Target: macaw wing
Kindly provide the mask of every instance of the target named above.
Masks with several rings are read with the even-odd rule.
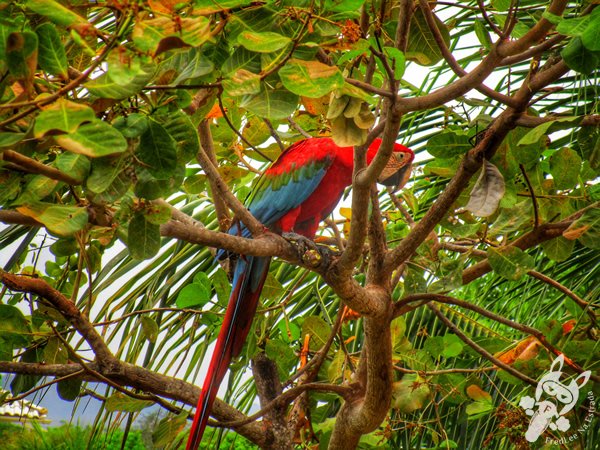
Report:
[[[301,205],[316,189],[319,185],[333,161],[334,155],[330,153],[312,152],[309,140],[300,142],[292,146],[283,153],[275,164],[264,173],[254,188],[246,203],[251,213],[260,221],[267,226],[272,226],[287,213]]]

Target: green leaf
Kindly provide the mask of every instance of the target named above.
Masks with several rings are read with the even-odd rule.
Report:
[[[27,0],[25,4],[27,8],[42,16],[46,17],[56,24],[69,27],[76,25],[85,25],[94,28],[85,19],[64,6],[60,3],[52,0]]]
[[[494,271],[499,275],[509,280],[518,280],[530,270],[533,270],[535,266],[534,258],[515,246],[508,246],[497,248],[490,247],[487,252],[489,262]]]
[[[84,228],[88,222],[88,214],[86,208],[80,207],[57,205],[39,202],[29,204],[17,207],[19,212],[33,218],[44,225],[50,231],[61,236],[69,236]]]
[[[107,398],[104,405],[107,411],[111,412],[120,411],[134,413],[142,410],[153,405],[154,401],[133,398],[121,392],[116,392]]]
[[[0,304],[0,339],[10,343],[15,348],[25,347],[30,342],[32,334],[29,322],[17,307],[9,305]]]
[[[36,70],[38,53],[38,36],[33,32],[27,30],[22,32],[14,32],[8,35],[6,46],[6,63],[11,74],[15,77],[22,80],[31,81]]]
[[[91,162],[86,156],[74,153],[62,153],[55,159],[55,164],[58,169],[66,173],[77,180],[81,182],[83,181],[89,172],[91,167]]]
[[[127,244],[130,254],[133,259],[141,260],[151,258],[159,252],[160,248],[160,229],[159,225],[149,223],[145,218],[144,214],[137,212],[129,222],[127,240]]]
[[[310,339],[309,346],[311,351],[318,351],[326,342],[331,332],[331,328],[321,317],[315,316],[310,316],[305,318],[302,324],[302,337],[310,334]]]
[[[600,39],[598,38],[600,35],[600,13],[596,7],[589,16],[590,22],[582,33],[581,37],[583,45],[589,50],[595,52],[600,51]]]
[[[250,51],[261,53],[267,53],[274,52],[286,46],[291,43],[291,39],[278,33],[266,31],[267,32],[255,32],[248,30],[241,32],[238,36],[238,43]]]
[[[155,320],[147,316],[142,316],[141,321],[142,331],[147,340],[152,343],[155,343],[157,339],[159,333],[159,329],[158,325]]]
[[[567,19],[563,19],[557,24],[556,31],[562,35],[571,36],[581,36],[588,26],[590,22],[590,15],[586,16],[578,17]]]
[[[113,127],[120,131],[123,136],[130,139],[136,138],[142,135],[148,128],[148,118],[146,115],[139,113],[133,113],[126,116],[120,116],[112,123]]]
[[[443,336],[443,349],[442,354],[445,358],[449,358],[458,356],[462,353],[464,345],[458,336],[448,333]]]
[[[123,84],[116,82],[106,73],[86,83],[84,87],[94,96],[102,98],[109,98],[119,100],[127,98],[136,94],[146,86],[154,74],[155,68],[154,64],[145,63],[129,83]]]
[[[164,448],[166,447],[175,441],[178,435],[186,426],[189,412],[183,411],[177,416],[171,414],[160,421],[158,425],[152,433],[152,443],[155,448]]]
[[[293,348],[288,344],[279,339],[268,339],[265,346],[265,353],[269,359],[275,362],[277,367],[279,376],[281,381],[286,380],[289,376],[291,371],[298,361],[298,358]]]
[[[98,119],[94,119],[93,121],[82,125],[75,132],[68,135],[55,136],[57,143],[67,150],[76,153],[88,156],[94,158],[121,153],[127,150],[127,142],[121,133],[108,123]]]
[[[226,93],[231,97],[246,95],[251,95],[259,93],[261,88],[260,83],[260,76],[244,69],[240,69],[230,75],[230,78],[227,78],[222,81],[223,87]]]
[[[474,27],[475,33],[479,41],[483,46],[487,50],[491,49],[492,43],[490,35],[485,25],[482,21],[476,20],[474,22]]]
[[[24,139],[27,133],[7,132],[0,132],[0,148],[7,147],[12,147]]]
[[[565,147],[553,153],[549,159],[550,173],[554,179],[554,184],[557,189],[566,189],[573,188],[577,185],[582,164],[582,161],[579,155],[574,150]]]
[[[127,85],[134,82],[138,77],[144,77],[152,65],[152,61],[146,56],[141,56],[122,47],[120,47],[110,52],[106,60],[108,67],[106,73],[107,77],[117,85]]]
[[[66,256],[74,255],[79,249],[79,247],[76,240],[68,238],[66,239],[58,239],[55,243],[50,246],[50,250],[52,254],[59,257]]]
[[[430,138],[427,144],[427,151],[433,156],[437,158],[450,158],[464,154],[472,147],[466,134],[451,130],[446,130],[436,134]]]
[[[86,181],[87,188],[91,191],[98,194],[103,192],[108,189],[127,164],[127,161],[125,157],[105,157],[101,158],[92,159],[91,166],[91,172]]]
[[[177,54],[170,58],[168,62],[171,65],[179,72],[172,84],[180,84],[190,79],[201,77],[210,73],[214,70],[214,63],[200,51],[192,47],[187,54],[183,53]]]
[[[551,127],[553,127],[552,131],[563,128],[562,126],[554,127],[552,126],[561,123],[567,123],[567,128],[571,128],[572,124],[580,120],[580,118],[576,117],[562,117],[541,124],[531,130],[521,138],[517,145],[525,145],[534,144],[538,142],[544,135],[548,134]]]
[[[505,12],[508,11],[511,5],[511,0],[491,0],[491,4],[494,9],[501,12]]]
[[[211,294],[210,288],[208,288],[205,284],[197,283],[191,283],[182,288],[178,295],[176,302],[177,307],[183,309],[194,307],[202,307],[210,300]]]
[[[424,15],[420,8],[417,8],[411,19],[406,54],[406,58],[424,66],[432,66],[441,60],[443,56],[428,25]],[[450,45],[450,37],[449,32],[446,26],[436,15],[432,13],[435,21],[444,41],[449,48]]]
[[[54,25],[50,23],[45,23],[36,28],[36,33],[39,39],[39,48],[38,61],[41,68],[46,71],[54,75],[60,76],[67,79],[68,63],[65,48],[60,38],[60,36]]]
[[[239,106],[249,111],[258,116],[274,120],[284,119],[291,115],[296,109],[298,102],[298,96],[284,89],[277,89],[271,90],[265,88],[262,93],[252,96],[243,96],[240,101]]]
[[[583,45],[581,38],[578,37],[571,40],[567,46],[563,48],[560,54],[568,67],[580,73],[588,75],[592,74],[593,71],[600,66],[600,52],[592,52]]]
[[[66,401],[70,402],[74,401],[78,398],[81,391],[81,388],[83,381],[81,378],[71,378],[58,381],[57,386],[57,391],[60,398]]]
[[[206,15],[218,12],[241,7],[251,4],[255,0],[194,0],[193,4],[194,6],[194,13]]]
[[[317,61],[307,61],[292,59],[285,64],[279,71],[279,75],[285,87],[290,91],[296,94],[311,98],[319,98],[343,86],[344,82],[344,78],[338,68],[334,66],[329,66]]]
[[[217,295],[218,300],[221,305],[227,305],[229,300],[231,289],[231,285],[226,273],[223,269],[219,268],[212,276],[211,281]]]
[[[431,391],[426,380],[416,374],[408,374],[403,376],[402,381],[393,383],[392,400],[392,408],[398,409],[402,413],[409,413],[425,407],[428,403],[431,397]]]
[[[95,121],[96,119],[93,109],[86,105],[59,98],[52,105],[45,108],[37,117],[34,126],[34,133],[35,137],[39,138],[51,132],[57,131],[67,133],[74,133],[81,123]]]
[[[486,402],[476,402],[471,403],[466,406],[465,411],[468,416],[469,416],[469,420],[474,420],[479,418],[488,414],[494,410],[493,404]]]
[[[147,205],[144,211],[146,220],[153,224],[160,225],[167,222],[171,219],[171,208],[167,205],[162,204],[160,203],[155,202]]]
[[[145,20],[136,21],[132,34],[132,38],[135,46],[143,52],[148,52],[155,56],[165,51],[186,46],[198,47],[211,38],[210,27],[210,21],[207,17],[192,17],[174,19],[170,17],[161,17]]]
[[[541,244],[544,251],[548,257],[554,261],[558,262],[567,260],[570,255],[571,255],[574,248],[575,242],[567,239],[560,235],[559,237],[546,241]]]
[[[400,50],[394,47],[388,47],[384,47],[384,51],[389,61],[389,63],[394,73],[395,80],[401,80],[405,72],[406,64],[406,58],[404,53]]]
[[[173,173],[177,165],[177,160],[176,145],[175,141],[163,126],[153,119],[149,119],[147,129],[141,136],[139,144],[136,151],[136,155],[153,177],[160,180],[168,179]]]

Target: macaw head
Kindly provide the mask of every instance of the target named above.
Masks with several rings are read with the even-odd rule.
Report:
[[[379,183],[391,188],[394,192],[402,187],[406,184],[410,177],[411,170],[414,157],[413,151],[401,144],[395,143],[393,152],[384,169],[377,180]],[[381,139],[374,140],[369,149],[368,154],[374,155],[381,145]]]

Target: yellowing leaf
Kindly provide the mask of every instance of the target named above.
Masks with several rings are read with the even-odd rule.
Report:
[[[329,66],[317,61],[308,61],[292,59],[283,67],[279,70],[279,75],[285,87],[292,92],[305,97],[314,98],[319,98],[344,85],[344,79],[339,69],[335,66]]]
[[[59,235],[64,236],[71,235],[80,230],[88,223],[88,214],[86,208],[69,206],[55,205],[40,202],[36,202],[31,204],[17,207],[17,210],[23,214],[33,218],[44,225],[50,231]]]
[[[479,386],[473,384],[466,387],[466,394],[472,399],[476,401],[488,402],[492,403],[492,398],[490,394],[479,387]]]

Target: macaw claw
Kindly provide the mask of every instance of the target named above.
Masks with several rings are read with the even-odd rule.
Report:
[[[339,255],[339,252],[332,250],[329,246],[316,244],[314,241],[304,236],[291,232],[286,232],[281,234],[285,239],[294,244],[298,253],[300,259],[309,266],[315,268],[324,264],[327,266],[333,257]]]

